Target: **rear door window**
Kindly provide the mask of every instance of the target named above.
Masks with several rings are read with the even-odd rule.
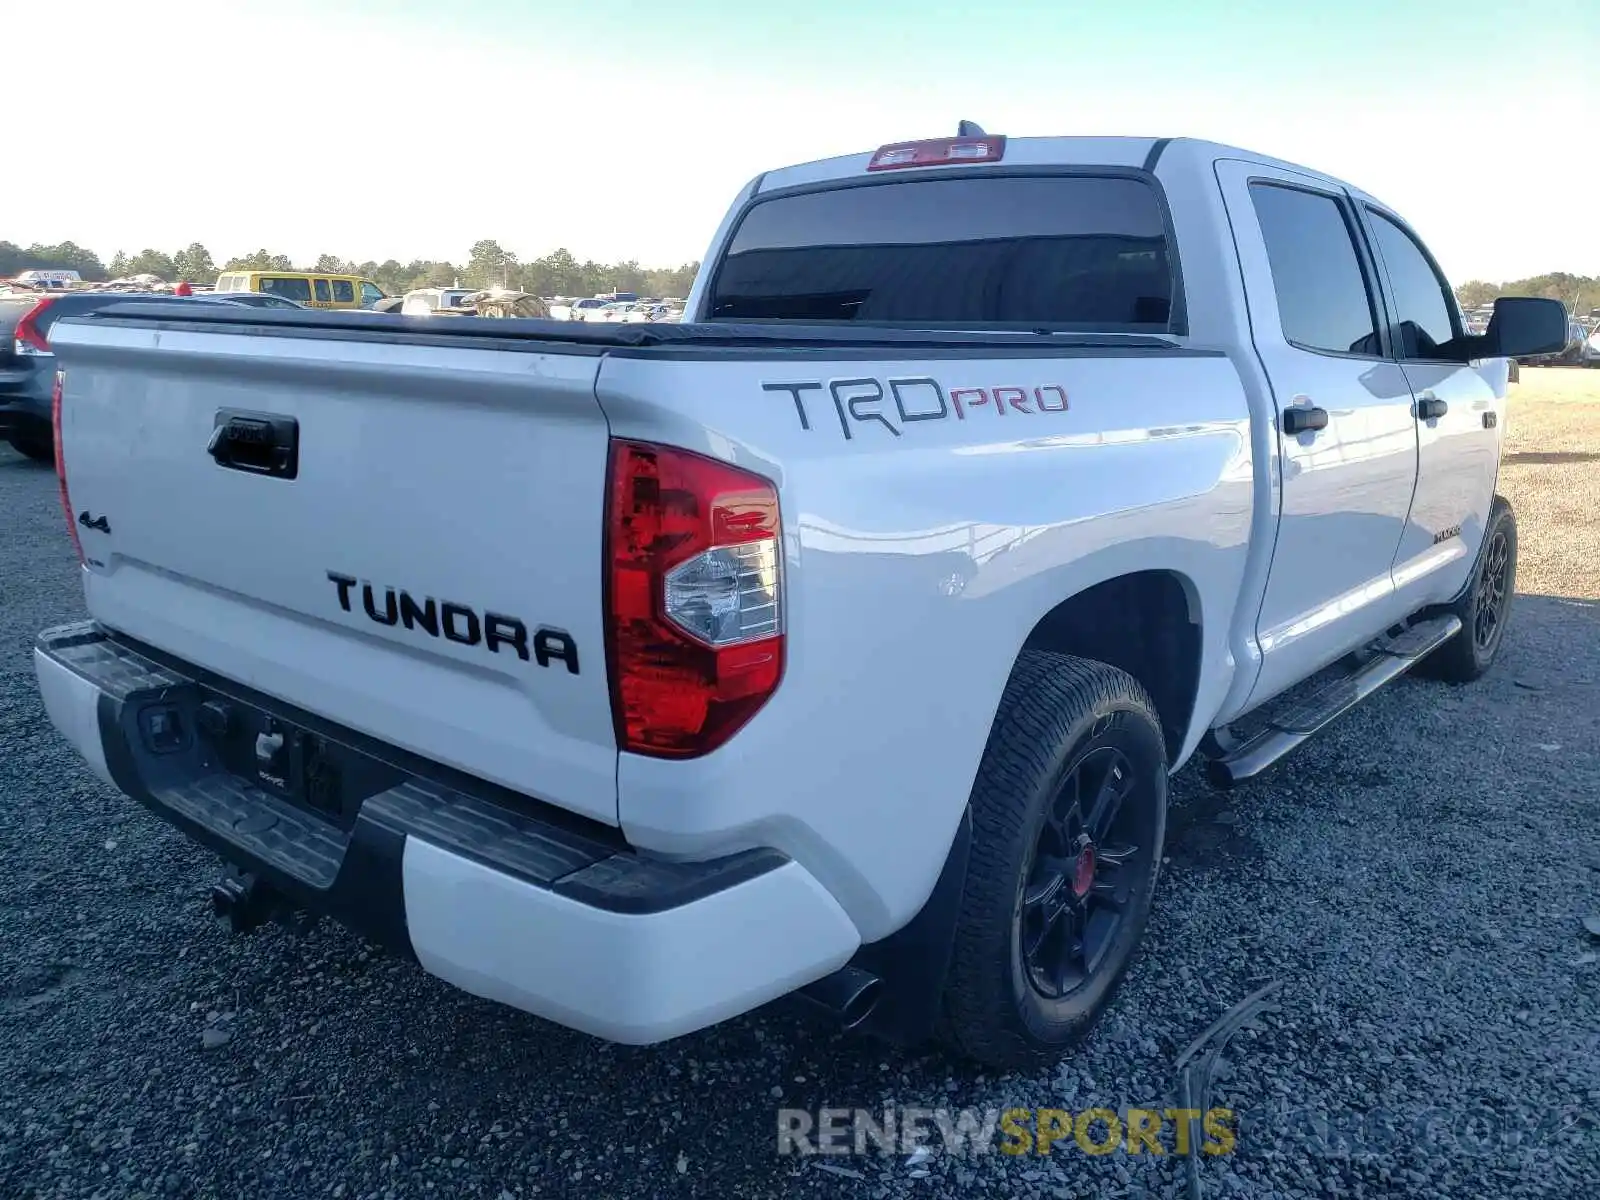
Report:
[[[1015,327],[1124,332],[1169,332],[1173,327],[1176,276],[1161,202],[1153,185],[1142,178],[1100,175],[1054,176],[983,175],[902,180],[783,195],[757,202],[747,211],[728,244],[713,284],[708,316],[720,321],[783,320],[948,328]]]
[[[281,296],[304,303],[311,302],[311,289],[309,280],[302,278],[292,278],[263,276],[260,281],[260,288],[262,292]]]
[[[316,302],[331,302],[330,280],[319,278],[313,281],[315,297]]]
[[[1250,194],[1267,252],[1284,340],[1300,349],[1375,357],[1381,354],[1374,303],[1357,251],[1352,224],[1343,203],[1332,195],[1289,186],[1259,182],[1250,184]]]
[[[331,280],[334,301],[340,303],[353,303],[355,299],[355,292],[353,284],[347,280]]]

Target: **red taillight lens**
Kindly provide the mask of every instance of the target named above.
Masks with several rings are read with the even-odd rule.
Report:
[[[84,556],[69,495],[63,450],[62,417],[65,375],[62,370],[55,373],[52,395],[52,424],[55,465],[62,508],[67,521],[70,537],[81,565],[84,561]]]
[[[14,330],[15,353],[20,356],[48,355],[52,353],[47,340],[37,323],[43,312],[55,302],[56,297],[43,297],[37,301],[17,323]]]
[[[689,758],[710,752],[730,739],[769,699],[781,679],[784,652],[778,495],[771,481],[718,460],[667,447],[614,439],[611,446],[606,514],[606,607],[608,664],[618,744],[624,750],[658,757]]]

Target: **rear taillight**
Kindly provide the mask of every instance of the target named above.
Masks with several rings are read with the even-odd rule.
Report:
[[[610,453],[606,515],[606,608],[608,665],[617,738],[620,749],[656,757],[685,758],[705,754],[726,742],[765,704],[780,683],[784,654],[779,507],[776,489],[769,480],[711,458],[667,447],[614,439]]]
[[[63,449],[63,402],[65,375],[63,371],[58,370],[55,374],[52,392],[52,423],[55,465],[62,508],[68,525],[69,534],[80,564],[85,560],[69,495]]]
[[[14,330],[15,354],[19,356],[49,355],[53,353],[44,334],[40,329],[37,322],[47,308],[55,302],[56,297],[44,297],[39,299],[17,323]]]

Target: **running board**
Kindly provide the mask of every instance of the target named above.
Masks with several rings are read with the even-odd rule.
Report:
[[[1397,636],[1383,639],[1372,647],[1374,656],[1348,674],[1330,680],[1311,695],[1272,713],[1262,731],[1207,763],[1207,778],[1217,787],[1231,787],[1256,776],[1300,746],[1327,725],[1402,674],[1461,630],[1461,620],[1450,613],[1414,623]]]

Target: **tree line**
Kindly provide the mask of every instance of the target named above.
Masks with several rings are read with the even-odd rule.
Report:
[[[119,250],[107,264],[94,252],[71,242],[23,247],[0,239],[0,279],[31,269],[76,270],[84,280],[97,281],[149,273],[168,281],[211,285],[222,270],[302,270],[354,275],[374,281],[386,294],[398,295],[417,288],[460,286],[478,288],[505,286],[543,296],[585,296],[617,290],[655,296],[685,297],[700,264],[686,263],[674,268],[647,268],[634,261],[607,264],[580,260],[563,247],[541,258],[524,261],[492,239],[474,242],[464,263],[415,259],[358,262],[325,253],[309,264],[297,264],[290,256],[265,249],[230,259],[218,266],[207,248],[198,242],[171,253],[148,248],[133,254]]]
[[[371,280],[391,296],[417,288],[460,286],[475,287],[508,286],[543,296],[584,296],[616,290],[654,296],[685,296],[700,264],[690,262],[675,268],[645,268],[633,261],[609,264],[578,260],[565,247],[544,257],[524,262],[492,239],[474,242],[464,263],[415,259],[356,262],[326,253],[305,266],[297,266],[289,256],[264,250],[226,261],[219,270],[311,270],[357,275]],[[198,242],[171,254],[149,248],[132,255],[119,250],[106,265],[96,254],[69,241],[53,246],[35,244],[26,248],[0,240],[0,279],[28,269],[76,269],[86,281],[149,273],[166,280],[210,285],[220,272],[207,248]],[[1600,306],[1600,277],[1554,272],[1506,282],[1469,281],[1454,289],[1459,303],[1468,311],[1503,295],[1527,295],[1558,299],[1580,316]]]
[[[1573,315],[1586,316],[1592,309],[1600,308],[1600,276],[1586,276],[1557,272],[1501,283],[1477,280],[1466,282],[1454,290],[1462,307],[1469,310],[1490,303],[1499,296],[1533,296],[1561,300]]]

